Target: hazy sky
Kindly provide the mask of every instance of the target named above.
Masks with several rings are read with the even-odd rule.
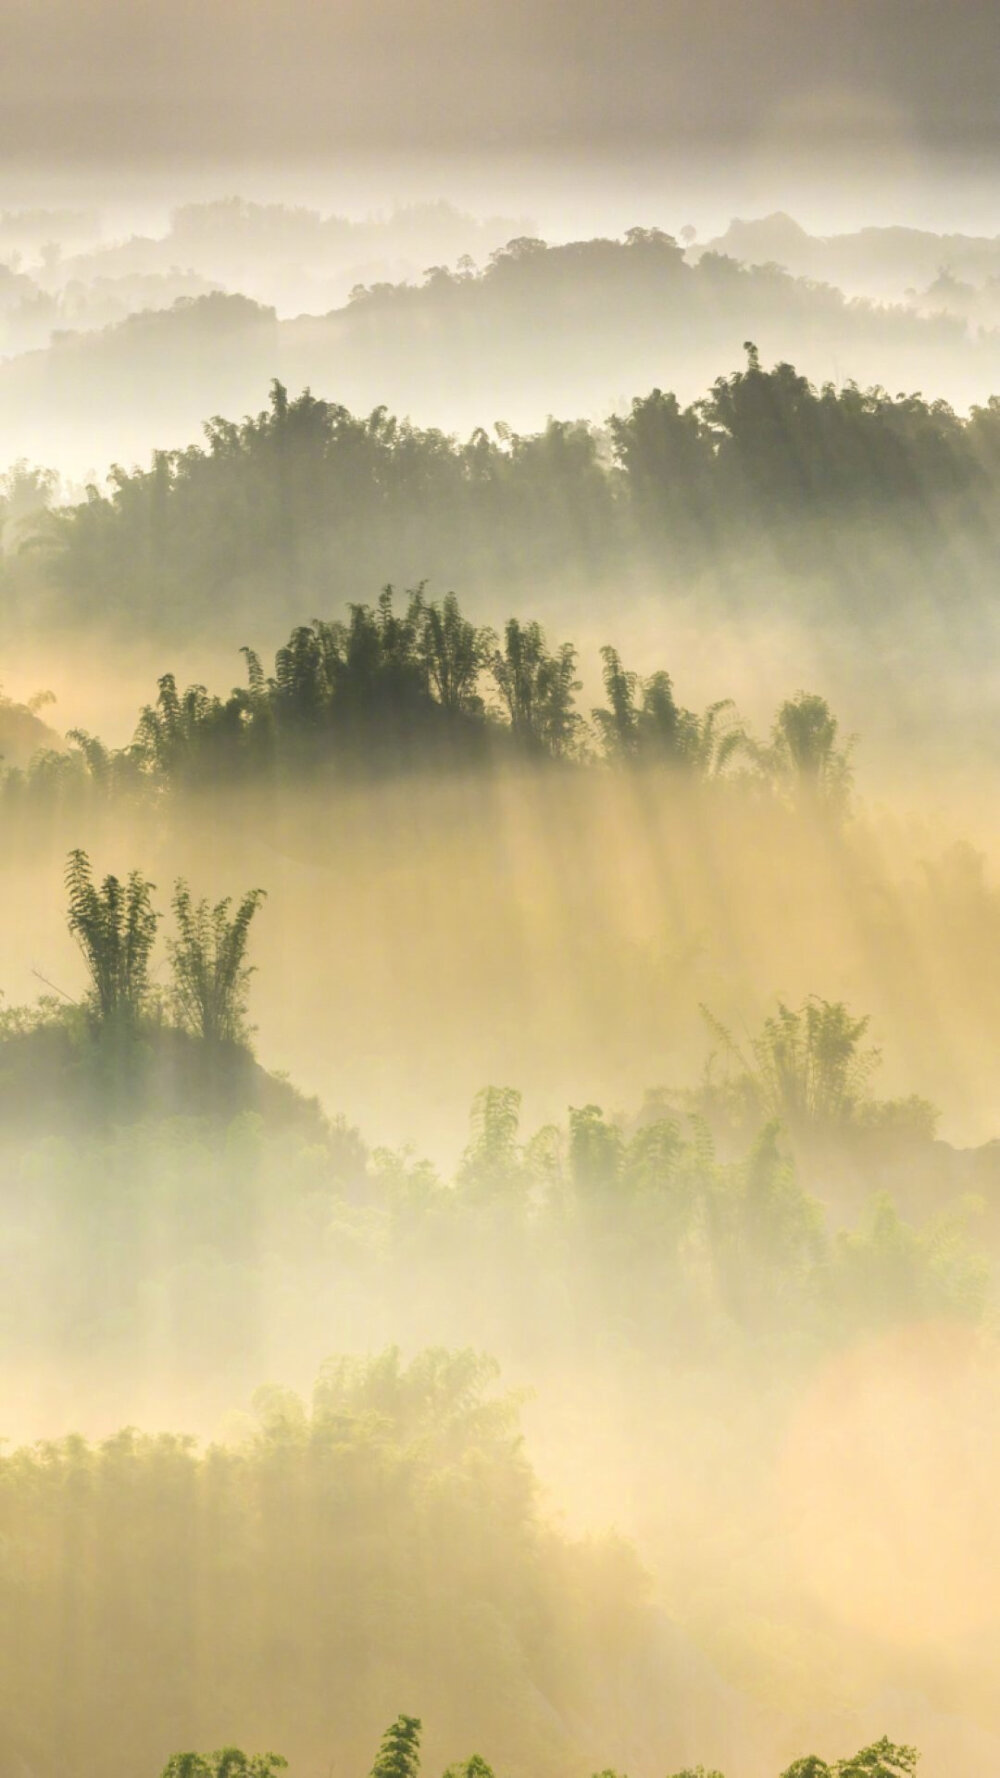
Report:
[[[4,164],[70,159],[158,161],[179,156],[324,155],[340,148],[499,151],[514,147],[653,149],[687,143],[751,144],[841,140],[920,151],[995,151],[1000,145],[1000,30],[996,0],[648,0],[170,0],[2,0],[3,41],[0,62],[0,142]]]

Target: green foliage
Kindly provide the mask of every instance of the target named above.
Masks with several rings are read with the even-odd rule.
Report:
[[[201,1037],[207,1045],[245,1041],[247,1033],[246,1014],[247,997],[252,967],[245,962],[251,922],[266,893],[260,889],[250,890],[242,899],[234,915],[230,916],[231,899],[227,897],[210,908],[206,899],[193,904],[187,883],[177,880],[172,903],[179,937],[168,941],[168,953],[173,975],[173,999],[180,1025]]]
[[[808,1183],[814,1178],[829,1198],[833,1167],[846,1156],[872,1155],[905,1192],[912,1158],[933,1141],[933,1119],[923,1102],[878,1104],[868,1086],[878,1053],[863,1046],[868,1020],[815,997],[795,1011],[782,1004],[742,1052],[719,1024],[709,1021],[739,1071],[720,1080],[712,1070],[696,1095],[654,1095],[631,1125],[592,1104],[570,1108],[565,1133],[549,1125],[527,1141],[521,1135],[521,1095],[515,1088],[485,1087],[473,1104],[470,1138],[450,1187],[425,1165],[379,1153],[369,1159],[358,1138],[324,1149],[333,1133],[318,1110],[258,1068],[245,1047],[248,934],[262,891],[249,891],[233,915],[230,901],[194,903],[183,880],[175,888],[178,936],[169,943],[180,1027],[139,1019],[155,919],[144,880],[131,878],[144,949],[137,966],[118,884],[94,891],[85,854],[71,859],[73,907],[94,949],[94,983],[111,976],[104,1003],[114,1008],[120,973],[131,993],[127,1028],[129,1067],[111,1069],[80,1012],[50,1001],[0,1014],[0,1111],[11,1130],[37,1122],[68,1130],[99,1130],[105,1123],[182,1112],[226,1118],[257,1109],[276,1125],[313,1130],[320,1172],[330,1162],[327,1197],[359,1200],[357,1227],[342,1213],[337,1234],[402,1278],[408,1257],[437,1289],[439,1237],[450,1262],[473,1274],[483,1229],[530,1292],[555,1270],[572,1297],[589,1291],[611,1316],[626,1312],[639,1340],[657,1342],[674,1317],[661,1289],[665,1269],[690,1320],[722,1316],[742,1332],[775,1335],[782,1322],[813,1341],[923,1313],[980,1320],[990,1292],[986,1260],[969,1240],[970,1206],[952,1197],[929,1222],[909,1221],[886,1193],[868,1197],[859,1219],[833,1236]],[[687,1132],[675,1109],[693,1113]]]
[[[56,738],[52,730],[40,719],[39,712],[55,701],[53,693],[43,691],[36,694],[23,703],[13,700],[6,695],[0,686],[0,759],[7,768],[23,766],[37,752],[46,749]],[[2,499],[0,499],[0,525],[2,525]]]
[[[620,1129],[604,1120],[602,1109],[594,1104],[580,1109],[569,1109],[569,1157],[571,1177],[576,1190],[585,1198],[592,1198],[599,1193],[613,1191],[620,1175],[624,1146]]]
[[[524,625],[512,617],[505,627],[502,650],[493,651],[490,666],[516,741],[529,751],[559,758],[571,752],[580,720],[573,708],[574,695],[580,688],[580,682],[574,678],[577,656],[574,646],[565,642],[554,655],[548,650],[541,626],[536,621]]]
[[[861,1750],[856,1754],[837,1761],[832,1767],[815,1755],[809,1755],[797,1760],[782,1774],[780,1778],[913,1778],[920,1757],[913,1747],[894,1744],[884,1737],[880,1741]]]
[[[867,1093],[869,1079],[879,1060],[878,1052],[860,1047],[870,1021],[867,1017],[852,1018],[845,1005],[812,997],[795,1011],[780,1003],[777,1015],[768,1018],[752,1046],[756,1065],[758,1088],[765,1109],[792,1127],[841,1125],[851,1120]]]
[[[845,1004],[811,996],[796,1009],[779,1002],[777,1013],[766,1018],[759,1033],[749,1039],[748,1054],[706,1009],[701,1009],[725,1056],[737,1070],[716,1080],[711,1062],[701,1105],[708,1113],[726,1108],[739,1121],[773,1119],[795,1136],[840,1133],[870,1117],[873,1102],[868,1083],[880,1060],[879,1051],[862,1046],[870,1022],[867,1017],[853,1018]]]
[[[420,1767],[420,1740],[422,1725],[420,1719],[401,1714],[384,1734],[370,1774],[370,1778],[418,1778]]]
[[[578,651],[568,642],[551,651],[540,623],[509,619],[501,638],[468,620],[452,592],[440,603],[429,600],[422,582],[397,612],[393,587],[384,587],[375,607],[353,602],[345,619],[298,624],[276,652],[271,675],[253,648],[243,647],[247,683],[222,696],[197,683],[180,690],[173,672],[159,677],[156,701],[142,707],[131,744],[113,750],[82,729],[69,731],[67,748],[36,746],[25,767],[0,767],[0,789],[8,813],[67,806],[78,819],[86,807],[156,800],[164,791],[213,793],[237,783],[300,782],[317,771],[373,773],[425,765],[481,766],[503,758],[559,761],[579,768],[594,761],[593,739],[604,762],[613,766],[672,767],[694,780],[736,782],[754,799],[767,792],[779,803],[833,817],[845,814],[850,786],[849,751],[836,745],[837,723],[821,696],[801,693],[781,706],[768,747],[754,740],[741,722],[731,699],[716,700],[700,715],[677,704],[670,674],[661,669],[644,678],[625,669],[614,647],[601,649],[607,705],[593,710],[590,729],[576,707]],[[497,699],[488,706],[484,691],[490,680]]]
[[[99,889],[94,886],[90,861],[85,853],[76,849],[69,857],[66,878],[69,900],[68,923],[83,952],[91,982],[88,1004],[98,1027],[135,1035],[149,996],[149,964],[159,918],[151,903],[153,885],[133,871],[124,886],[110,875]],[[190,1032],[211,1047],[245,1042],[247,993],[253,969],[245,962],[251,923],[266,893],[261,889],[249,890],[231,916],[231,897],[210,906],[206,899],[193,902],[188,884],[178,878],[172,902],[178,933],[167,945],[173,978],[172,1002],[180,1029]]]
[[[917,1751],[909,1746],[893,1744],[884,1736],[880,1741],[860,1751],[854,1756],[838,1762],[835,1770],[838,1778],[912,1778],[917,1766],[919,1757]]]
[[[160,1778],[274,1778],[275,1774],[287,1767],[287,1760],[274,1753],[250,1755],[235,1747],[226,1747],[210,1754],[182,1753],[173,1755],[163,1770]]]
[[[743,731],[736,722],[732,700],[722,700],[712,705],[701,717],[676,705],[670,676],[662,670],[645,679],[624,669],[616,649],[602,647],[603,677],[609,707],[593,710],[593,720],[607,758],[617,762],[668,763],[684,767],[704,776],[718,775],[747,742]]]
[[[471,1121],[471,1139],[463,1155],[456,1184],[467,1199],[480,1201],[521,1195],[525,1184],[524,1161],[518,1143],[518,1137],[522,1096],[516,1089],[487,1087],[478,1094],[473,1106]]]
[[[775,720],[770,748],[763,748],[744,742],[752,756],[768,778],[786,792],[793,802],[805,807],[841,810],[846,806],[852,782],[851,757],[853,741],[838,747],[839,726],[825,699],[815,694],[801,692],[783,703]]]
[[[348,1339],[360,1313],[407,1327],[422,1303],[434,1303],[450,1336],[549,1353],[559,1348],[564,1326],[577,1362],[591,1363],[614,1328],[640,1364],[686,1365],[702,1343],[778,1355],[835,1350],[846,1339],[927,1317],[980,1324],[991,1303],[990,1266],[970,1212],[960,1201],[921,1221],[882,1196],[854,1215],[836,1201],[822,1208],[812,1191],[829,1192],[829,1172],[797,1169],[769,1128],[735,1161],[720,1162],[703,1132],[662,1117],[623,1126],[591,1106],[570,1113],[569,1126],[521,1143],[503,1094],[486,1141],[473,1141],[452,1185],[404,1157],[368,1153],[356,1132],[323,1116],[237,1050],[250,1073],[228,1096],[191,1039],[185,1094],[176,1094],[182,1056],[164,1055],[164,1094],[98,1099],[99,1115],[74,1115],[80,1052],[72,1032],[57,1022],[0,1044],[0,1104],[12,1151],[8,1190],[26,1229],[38,1228],[9,1280],[0,1320],[5,1338],[33,1326],[54,1364],[73,1362],[79,1330],[111,1349],[127,1337],[122,1367],[145,1362],[150,1302],[172,1323],[172,1350],[196,1358],[202,1328],[207,1351],[255,1350],[254,1314],[279,1315],[291,1292],[303,1313]],[[410,1418],[423,1395],[447,1418],[446,1403],[486,1384],[486,1373],[421,1364],[402,1382],[393,1362],[366,1374],[367,1399]],[[342,1368],[322,1373],[322,1400],[352,1408],[354,1374]],[[18,1134],[26,1102],[44,1110],[50,1135],[44,1141]],[[52,1067],[53,1048],[64,1057],[47,1099],[38,1100],[40,1076]],[[95,1270],[103,1280],[98,1301],[85,1288]],[[24,1067],[15,1070],[9,1051],[24,1046]],[[909,1162],[904,1158],[897,1182],[906,1193]]]
[[[133,870],[124,885],[113,874],[106,877],[100,888],[94,886],[90,861],[85,852],[76,848],[69,856],[65,880],[69,898],[68,925],[84,956],[90,981],[89,1004],[94,1019],[103,1029],[135,1029],[149,992],[149,963],[158,922],[151,900],[153,885]]]
[[[914,1748],[896,1745],[885,1738],[854,1755],[836,1762],[832,1767],[814,1754],[798,1758],[782,1773],[781,1778],[914,1778],[919,1756]],[[274,1754],[249,1757],[233,1747],[212,1755],[176,1754],[165,1767],[161,1778],[267,1778],[288,1763]],[[417,1719],[400,1715],[384,1737],[370,1778],[418,1778],[421,1722]],[[494,1778],[492,1769],[482,1756],[474,1753],[469,1759],[448,1765],[442,1778]],[[670,1778],[723,1778],[722,1772],[699,1765],[672,1774]],[[623,1774],[606,1767],[592,1778],[624,1778]]]
[[[767,1126],[759,1135],[745,1160],[728,1169],[718,1169],[708,1175],[706,1207],[713,1265],[724,1304],[737,1321],[749,1327],[766,1325],[773,1317],[794,1315],[808,1326],[815,1291],[826,1282],[827,1240],[820,1206],[806,1193],[788,1159],[780,1153],[775,1126]]]
[[[171,628],[177,638],[210,598],[215,609],[273,622],[335,586],[339,597],[382,572],[382,564],[419,559],[433,575],[459,573],[497,590],[516,581],[520,593],[568,573],[620,587],[623,570],[665,565],[686,575],[727,553],[735,560],[759,533],[795,568],[797,587],[821,579],[823,601],[840,606],[851,597],[829,538],[849,530],[863,548],[874,523],[887,543],[936,542],[957,520],[970,540],[992,549],[997,463],[995,403],[961,417],[943,402],[852,385],[814,387],[788,362],[766,368],[752,345],[744,368],[716,379],[703,399],[683,405],[674,394],[655,388],[600,428],[562,417],[533,435],[480,426],[465,440],[403,422],[380,406],[364,418],[306,391],[294,397],[275,382],[266,408],[239,421],[212,419],[201,447],[158,451],[148,469],[113,471],[105,491],[44,517],[58,616],[114,610],[118,622]],[[737,294],[770,310],[797,288],[774,267],[743,268],[714,252],[687,266],[676,243],[663,239],[506,251],[478,278],[442,273],[434,290],[379,290],[360,296],[350,310],[367,325],[387,322],[387,308],[411,326],[420,304],[445,305],[448,329],[473,297],[489,304],[526,281],[519,302],[529,316],[546,289],[561,313],[570,279],[576,313],[581,255],[604,282],[614,261],[629,287],[638,279],[654,316],[662,317],[663,296],[698,290],[707,313]],[[910,598],[919,551],[906,550],[896,597]],[[832,292],[811,292],[820,305],[843,301]]]
[[[480,715],[483,707],[478,688],[480,676],[490,660],[495,639],[492,631],[476,627],[462,615],[456,595],[449,592],[442,604],[424,603],[420,594],[418,649],[436,700],[446,713],[454,717],[474,717]]]
[[[950,1206],[918,1231],[904,1221],[888,1194],[879,1193],[866,1208],[858,1228],[839,1232],[836,1270],[832,1282],[838,1309],[846,1324],[890,1324],[910,1318],[931,1317],[942,1313],[975,1321],[983,1315],[989,1289],[989,1271],[985,1256],[968,1243],[970,1216],[967,1205]]]
[[[451,1763],[445,1770],[442,1778],[496,1778],[493,1769],[481,1755],[474,1753],[466,1759]]]
[[[333,757],[373,761],[419,743],[428,749],[457,734],[473,753],[485,716],[479,685],[494,639],[490,631],[476,628],[463,615],[453,593],[440,604],[427,600],[422,586],[409,594],[404,614],[395,613],[393,588],[386,586],[375,608],[359,603],[350,605],[347,621],[321,621],[297,626],[276,654],[273,676],[267,676],[255,651],[244,648],[248,683],[222,699],[195,685],[180,695],[172,674],[160,679],[157,704],[143,709],[133,747],[148,773],[163,784],[198,786],[217,779],[267,770],[283,760],[297,769]]]

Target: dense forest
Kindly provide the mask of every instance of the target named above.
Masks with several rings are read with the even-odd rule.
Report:
[[[645,676],[626,668],[610,644],[601,650],[605,704],[593,709],[589,723],[578,708],[577,649],[569,642],[551,648],[540,623],[509,618],[501,634],[466,618],[454,593],[436,602],[419,587],[397,611],[392,587],[385,587],[376,606],[353,604],[345,619],[296,626],[266,674],[255,650],[243,648],[247,682],[224,698],[197,684],[180,691],[172,672],[160,677],[156,701],[143,707],[131,743],[116,749],[77,729],[63,742],[37,718],[45,695],[28,705],[0,702],[0,722],[14,756],[0,774],[0,791],[9,817],[74,806],[162,798],[165,793],[284,783],[290,790],[330,771],[342,779],[382,771],[463,770],[521,764],[673,769],[695,783],[726,782],[833,815],[846,810],[852,777],[851,742],[839,739],[839,723],[819,694],[801,692],[781,703],[767,744],[754,738],[727,697],[700,714],[678,705],[669,673],[661,668]]]
[[[707,396],[686,406],[657,388],[601,427],[552,419],[540,434],[478,429],[467,441],[397,419],[383,407],[364,418],[306,391],[294,399],[275,382],[268,409],[239,423],[215,418],[203,445],[156,453],[150,470],[113,470],[107,494],[92,488],[82,504],[45,513],[46,483],[40,482],[33,525],[24,482],[8,492],[12,521],[21,513],[4,568],[4,621],[9,628],[98,623],[126,635],[156,629],[180,639],[194,622],[216,633],[232,617],[277,619],[334,593],[344,597],[419,561],[427,574],[494,588],[577,577],[599,584],[639,565],[673,583],[768,539],[785,574],[801,580],[812,571],[853,616],[871,600],[844,572],[835,596],[825,582],[833,540],[847,527],[862,551],[874,537],[904,553],[898,570],[919,578],[919,550],[937,551],[943,534],[958,529],[972,551],[993,552],[1000,459],[1000,412],[994,399],[961,418],[945,402],[853,386],[815,388],[787,362],[767,371],[750,345],[745,368],[716,380]],[[883,561],[879,604],[911,600]]]

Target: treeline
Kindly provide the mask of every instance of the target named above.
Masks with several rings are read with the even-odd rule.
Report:
[[[0,333],[5,355],[44,347],[58,334],[109,327],[134,313],[163,308],[222,287],[280,305],[294,314],[319,303],[325,308],[343,299],[363,265],[398,265],[401,254],[421,265],[428,256],[454,258],[471,251],[489,251],[518,232],[516,218],[475,219],[444,202],[408,206],[381,220],[359,221],[280,203],[259,204],[233,197],[175,208],[163,235],[135,235],[119,240],[102,240],[99,218],[55,213],[6,213],[0,220]]]
[[[606,704],[593,710],[589,724],[578,707],[577,649],[569,642],[551,648],[540,623],[511,618],[500,636],[465,617],[454,593],[437,603],[417,588],[399,613],[389,586],[375,606],[352,604],[346,621],[318,621],[295,628],[267,674],[255,650],[243,648],[248,682],[224,698],[197,684],[180,691],[172,673],[161,677],[156,701],[142,710],[132,744],[111,750],[88,732],[70,731],[68,749],[40,748],[26,769],[9,768],[0,783],[7,809],[80,795],[120,796],[158,789],[207,788],[333,766],[346,770],[402,769],[409,765],[475,766],[488,760],[601,761],[618,766],[670,766],[696,780],[716,779],[733,772],[797,801],[833,810],[844,807],[851,780],[850,745],[840,742],[838,722],[820,695],[801,693],[781,704],[767,744],[754,740],[728,699],[698,714],[677,703],[670,674],[660,669],[645,677],[625,667],[615,648],[601,650]]]
[[[913,1778],[919,1757],[914,1748],[896,1745],[884,1737],[853,1755],[836,1761],[832,1766],[814,1754],[797,1760],[781,1774],[781,1778]],[[288,1764],[282,1756],[271,1753],[249,1756],[232,1746],[206,1756],[193,1753],[174,1755],[160,1778],[272,1778]],[[400,1715],[385,1733],[369,1778],[418,1778],[421,1768],[420,1755],[421,1719]],[[449,1764],[443,1778],[495,1778],[494,1770],[480,1754]],[[722,1773],[699,1766],[673,1774],[673,1778],[723,1778]],[[619,1774],[606,1770],[593,1778],[620,1778]]]
[[[877,1056],[864,1045],[867,1021],[818,999],[773,1015],[744,1054],[715,1026],[717,1048],[697,1089],[653,1092],[629,1118],[590,1103],[570,1109],[565,1123],[523,1132],[519,1091],[490,1086],[475,1098],[468,1144],[451,1178],[410,1153],[369,1148],[342,1119],[330,1121],[291,1092],[233,1103],[204,1049],[186,1098],[177,1094],[177,1055],[170,1049],[159,1101],[149,1093],[150,1057],[163,1063],[162,1027],[147,1018],[109,1048],[109,1029],[49,1000],[34,1016],[6,1014],[0,1027],[0,1081],[11,1199],[24,1230],[38,1221],[7,1292],[0,1321],[15,1344],[32,1327],[41,1349],[58,1351],[83,1313],[94,1352],[114,1351],[127,1328],[131,1362],[156,1366],[143,1316],[152,1290],[174,1327],[171,1364],[254,1353],[270,1317],[289,1289],[306,1320],[414,1327],[427,1303],[450,1340],[474,1337],[492,1349],[596,1361],[623,1341],[640,1363],[667,1358],[686,1367],[720,1346],[747,1362],[807,1364],[861,1334],[935,1316],[976,1326],[992,1301],[988,1251],[997,1247],[997,1197],[979,1204],[986,1246],[974,1237],[969,1168],[952,1171],[934,1139],[935,1110],[920,1098],[878,1100],[869,1082]],[[79,1077],[93,1078],[90,1099],[80,1105]],[[103,1278],[99,1313],[86,1281]],[[190,1297],[199,1307],[191,1322],[181,1306]]]
[[[334,585],[343,596],[367,578],[394,578],[402,560],[419,558],[439,577],[490,584],[574,575],[613,577],[636,561],[685,573],[762,530],[779,543],[787,566],[825,566],[825,545],[808,539],[828,524],[864,534],[873,525],[903,540],[934,539],[945,522],[989,538],[1000,473],[1000,404],[994,399],[962,419],[944,402],[852,386],[815,388],[787,362],[766,370],[750,345],[747,367],[715,382],[707,396],[687,406],[657,388],[602,426],[554,419],[538,434],[519,435],[500,425],[462,440],[397,419],[383,407],[364,418],[306,391],[294,400],[275,382],[268,410],[238,422],[216,418],[207,425],[205,446],[157,453],[149,470],[113,469],[107,494],[92,488],[83,504],[50,513],[40,524],[58,609],[65,619],[97,618],[164,626],[213,621],[254,605],[285,612]],[[17,573],[8,565],[8,607],[18,599]],[[23,590],[22,621],[31,621],[30,590]]]

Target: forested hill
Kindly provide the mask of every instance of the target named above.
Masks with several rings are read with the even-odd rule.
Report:
[[[245,616],[280,623],[368,593],[373,584],[426,578],[506,598],[512,585],[535,600],[539,586],[579,583],[619,587],[628,572],[651,573],[661,587],[729,560],[739,572],[760,545],[794,585],[796,604],[810,575],[827,583],[831,609],[841,612],[856,579],[864,611],[891,610],[897,594],[912,608],[922,572],[933,590],[941,547],[960,535],[948,572],[954,611],[960,607],[961,575],[994,560],[1000,468],[1000,405],[993,399],[964,419],[943,402],[854,386],[817,388],[787,362],[766,370],[756,346],[748,343],[745,368],[716,379],[705,396],[689,405],[655,387],[602,426],[554,418],[537,434],[478,429],[466,440],[396,418],[383,406],[363,418],[340,404],[273,384],[269,408],[240,422],[215,418],[201,446],[156,453],[150,469],[113,472],[106,493],[92,487],[82,504],[45,513],[49,484],[37,478],[33,516],[9,494],[8,551],[0,572],[4,628],[87,623],[178,636]],[[861,568],[867,548],[877,577],[875,601]]]
[[[821,279],[853,295],[860,294],[885,300],[912,299],[935,284],[945,269],[955,280],[979,290],[992,284],[995,300],[1000,272],[1000,237],[938,232],[903,226],[870,226],[826,236],[810,233],[788,214],[777,212],[754,220],[734,218],[723,233],[707,243],[707,250],[729,256],[747,265],[778,265],[795,277]]]
[[[693,265],[674,239],[656,230],[632,229],[623,241],[598,239],[552,247],[531,238],[514,239],[479,271],[466,259],[454,270],[431,267],[420,284],[375,283],[327,314],[279,322],[273,309],[221,292],[179,302],[161,314],[136,316],[103,332],[73,335],[0,366],[0,390],[9,455],[49,460],[56,440],[60,470],[98,472],[112,459],[141,460],[170,432],[184,442],[195,437],[204,411],[250,407],[267,377],[320,387],[362,412],[382,403],[450,429],[504,420],[517,428],[538,427],[550,412],[600,414],[634,391],[665,382],[688,401],[749,336],[767,357],[793,357],[811,378],[883,383],[892,390],[933,385],[963,408],[1000,385],[1000,343],[993,333],[971,334],[962,320],[851,300],[834,287],[796,278],[774,266],[743,267],[734,259],[708,251]]]

